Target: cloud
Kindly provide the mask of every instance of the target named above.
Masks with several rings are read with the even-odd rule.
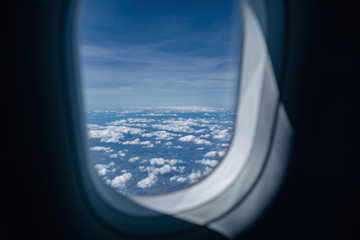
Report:
[[[151,160],[150,158],[150,164],[152,165],[156,165],[154,164],[159,165],[163,165],[165,162],[166,161],[162,158],[152,158]]]
[[[128,172],[127,172],[123,174],[114,178],[111,182],[111,187],[116,188],[120,188],[122,189],[126,187],[126,182],[132,178],[132,174]]]
[[[105,151],[107,153],[115,151],[109,147],[97,146],[93,146],[95,147],[90,147],[90,150],[95,151]]]
[[[178,172],[183,173],[184,173],[186,167],[184,166],[179,166],[178,168]]]
[[[158,113],[150,113],[146,114],[140,114],[143,116],[163,116],[166,114]]]
[[[109,126],[109,128],[115,130],[113,131],[120,132],[126,134],[130,134],[134,135],[136,134],[140,134],[145,130],[143,130],[139,128],[135,128],[126,126]]]
[[[203,172],[203,176],[204,176],[210,173],[213,169],[214,168],[208,167],[207,166]]]
[[[206,134],[204,135],[200,135],[200,137],[205,138],[207,138],[211,136],[210,134]]]
[[[144,141],[139,143],[141,144],[139,145],[150,145],[152,143],[149,141]]]
[[[225,155],[226,151],[219,151],[218,153],[219,157],[223,157]]]
[[[176,159],[171,159],[157,158],[153,158],[151,159],[150,160],[150,164],[153,165],[162,165],[166,163],[171,164],[169,165],[174,165],[178,163],[183,163],[184,161]]]
[[[100,138],[101,143],[102,142],[113,143],[119,143],[119,139],[123,139],[124,138],[124,134],[140,134],[144,131],[143,130],[139,128],[133,128],[125,126],[113,126],[115,125],[106,126],[92,125],[90,129],[88,129],[88,137],[91,138]]]
[[[116,154],[111,154],[109,157],[111,158],[124,157],[127,155],[123,152],[124,151],[128,151],[126,150],[120,151],[119,150],[117,154],[115,153]]]
[[[196,130],[193,132],[198,133],[202,133],[206,131],[206,129],[199,129],[201,130]]]
[[[134,162],[138,160],[139,160],[139,156],[135,156],[137,157],[131,157],[129,160],[129,162]]]
[[[128,118],[127,121],[131,123],[138,123],[136,122],[149,123],[154,122],[157,120],[146,118]]]
[[[149,133],[144,133],[143,132],[142,137],[155,137],[156,140],[165,140],[169,141],[170,140],[174,138],[172,137],[178,136],[178,134],[172,133],[170,133],[166,131],[154,131]]]
[[[107,169],[110,167],[114,166],[116,164],[113,162],[108,163],[110,164],[98,164],[94,165],[94,168],[98,171],[98,175],[100,176],[104,176],[109,172],[111,172]]]
[[[121,144],[128,145],[144,145],[142,146],[147,147],[149,148],[154,147],[154,143],[153,145],[150,141],[145,141],[141,142],[140,139],[141,138],[137,138],[131,141],[126,141]]]
[[[122,133],[118,132],[111,131],[110,129],[106,129],[102,130],[89,130],[88,133],[88,137],[91,138],[100,138],[101,143],[102,142],[113,143],[118,143],[120,138],[121,139],[125,137],[124,136]]]
[[[151,133],[144,133],[143,132],[142,137],[152,137],[155,135]]]
[[[194,140],[195,138],[195,136],[193,135],[188,135],[186,136],[181,137],[180,136],[179,141],[189,142]]]
[[[215,157],[217,155],[217,151],[211,151],[207,153],[203,156],[206,157]]]
[[[132,166],[132,170],[124,170],[127,165],[120,168],[120,162],[116,162],[116,167],[105,164],[95,164],[96,171],[106,183],[120,191],[128,192],[135,188],[144,188],[154,187],[158,180],[165,181],[176,187],[182,185],[196,182],[203,176],[210,173],[224,155],[229,145],[227,141],[232,131],[229,127],[230,121],[226,122],[228,117],[215,113],[206,118],[199,116],[205,114],[183,114],[179,113],[176,117],[170,110],[154,108],[150,111],[140,108],[130,111],[131,115],[122,110],[117,110],[113,112],[104,112],[105,115],[96,116],[97,113],[91,112],[93,120],[105,116],[114,122],[107,123],[97,124],[88,124],[89,137],[98,138],[95,142],[97,146],[91,146],[90,151],[98,151],[102,154],[93,154],[99,156],[106,152],[102,158],[123,158],[129,160],[128,165]],[[189,147],[200,151],[196,154],[192,154],[185,160],[175,159],[182,150]],[[136,116],[149,115],[154,112],[154,119]],[[125,150],[127,144],[131,149],[131,154]],[[114,143],[120,144],[102,144],[98,141]],[[155,149],[146,149],[153,146]],[[180,107],[178,112],[182,111]],[[207,145],[216,146],[216,148]]]
[[[154,174],[161,173],[159,174],[163,174],[171,172],[172,170],[175,171],[177,170],[176,167],[173,167],[168,164],[164,165],[163,167],[155,169],[153,169]]]
[[[152,173],[156,175],[159,174],[164,175],[162,174],[168,173],[172,171],[177,171],[177,167],[176,166],[172,166],[168,164],[166,164],[159,168],[158,168],[150,166],[145,167],[143,166],[139,166],[139,170],[143,172],[145,172]]]
[[[216,139],[220,139],[229,140],[231,139],[231,135],[228,131],[228,129],[223,129],[225,130],[217,130],[213,131],[213,138]]]
[[[136,144],[143,145],[151,145],[151,142],[149,141],[141,141],[139,140],[141,139],[137,138],[131,141],[126,141],[121,144],[128,145],[138,145]]]
[[[148,145],[144,145],[143,148],[153,148],[154,146],[154,144],[150,144]]]
[[[188,178],[187,177],[179,176],[174,176],[170,178],[170,181],[174,181],[182,183],[188,181]]]
[[[125,119],[120,119],[122,120],[117,120],[110,123],[108,124],[113,125],[121,125],[126,123],[128,121]]]
[[[98,173],[101,177],[102,176],[106,175],[107,171],[107,169],[105,168],[103,168],[99,170]]]
[[[121,157],[125,157],[127,155],[122,151],[118,151],[118,155]]]
[[[215,167],[218,163],[220,161],[216,160],[203,159],[201,159],[203,160],[197,160],[194,162],[199,163],[205,165],[210,165],[208,166]]]
[[[200,170],[198,170],[196,171],[195,172],[193,171],[190,175],[189,173],[188,178],[191,184],[192,183],[193,183],[197,181],[201,176],[202,175]]]
[[[140,139],[139,138],[135,138],[137,139],[130,141],[126,141],[121,144],[128,145],[130,144],[131,145],[139,144],[140,143]]]
[[[172,159],[168,160],[165,160],[165,162],[171,164],[169,165],[174,165],[180,163],[184,163],[184,161],[176,159]]]
[[[185,136],[181,137],[180,136],[179,141],[187,142],[191,142],[192,140],[195,144],[210,145],[211,145],[211,142],[203,139],[198,138],[193,135],[189,135]]]
[[[145,178],[141,180],[137,183],[137,186],[144,189],[145,188],[146,188],[150,187],[154,185],[157,179],[156,175],[153,173],[149,173],[148,177]]]
[[[194,143],[199,144],[206,145],[210,145],[213,144],[209,141],[203,139],[197,138],[195,138],[194,141]]]
[[[174,123],[165,125],[163,124],[156,124],[150,125],[154,128],[158,128],[157,129],[169,131],[176,132],[192,132],[195,130],[187,125],[181,124],[179,124],[175,122]]]
[[[197,57],[181,56],[177,54],[166,53],[149,46],[143,45],[140,47],[136,45],[122,43],[120,48],[109,48],[91,45],[81,45],[84,67],[83,74],[85,79],[90,83],[96,83],[101,79],[106,79],[105,86],[111,85],[105,89],[113,90],[114,86],[124,88],[125,93],[133,90],[131,85],[143,85],[147,87],[155,85],[161,86],[170,86],[172,90],[191,90],[195,88],[202,89],[208,89],[209,85],[213,86],[213,89],[220,91],[235,85],[238,67],[234,58],[225,57]],[[180,112],[213,112],[217,109],[208,107],[184,106],[186,107],[164,107],[164,109],[169,109]],[[234,72],[223,68],[231,62],[234,66]],[[122,85],[115,83],[119,78],[124,80]],[[114,64],[105,64],[110,62]],[[137,74],[140,72],[145,74]],[[169,87],[165,88],[169,91]]]
[[[142,118],[126,118],[128,119],[123,119],[114,121],[109,123],[109,125],[123,125],[127,123],[148,123],[155,122],[155,120],[154,119]]]
[[[134,124],[134,126],[139,127],[145,127],[149,126],[145,123],[136,123],[138,124]]]
[[[185,113],[190,112],[194,113],[207,112],[215,112],[224,111],[224,108],[211,107],[199,106],[160,106],[155,108],[159,109],[168,110],[172,111]]]

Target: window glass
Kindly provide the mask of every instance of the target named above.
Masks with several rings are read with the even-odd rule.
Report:
[[[86,109],[88,138],[93,164],[100,177],[109,185],[123,194],[148,195],[164,193],[182,188],[198,181],[212,171],[225,155],[231,141],[233,131],[238,83],[240,51],[241,21],[238,3],[234,1],[171,1],[167,0],[151,1],[146,0],[132,1],[109,1],[87,0],[84,5],[81,16],[79,41],[81,66]]]

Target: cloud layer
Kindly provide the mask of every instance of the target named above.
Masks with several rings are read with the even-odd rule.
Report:
[[[201,107],[160,107],[156,108],[137,108],[115,111],[91,111],[88,115],[92,122],[87,124],[91,151],[95,168],[99,175],[106,183],[120,192],[128,194],[153,194],[173,190],[197,182],[204,176],[210,173],[223,157],[230,142],[233,126],[233,112],[228,109]],[[106,117],[108,121],[102,121]]]

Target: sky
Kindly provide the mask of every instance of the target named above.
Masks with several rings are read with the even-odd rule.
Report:
[[[79,40],[81,71],[86,105],[87,109],[113,109],[126,107],[179,106],[220,106],[231,107],[236,105],[236,97],[240,62],[241,20],[238,3],[234,1],[214,0],[210,1],[164,0],[125,0],[121,1],[113,0],[100,1],[96,0],[87,0],[83,7],[80,19],[79,30]]]

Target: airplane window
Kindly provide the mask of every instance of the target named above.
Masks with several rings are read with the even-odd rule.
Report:
[[[180,189],[197,182],[212,171],[222,160],[231,142],[234,127],[237,99],[238,80],[240,61],[241,21],[239,9],[235,1],[171,1],[103,1],[87,0],[82,10],[79,33],[80,57],[86,108],[88,138],[90,151],[94,167],[100,177],[110,186],[120,193],[132,195],[151,195],[164,193]]]

